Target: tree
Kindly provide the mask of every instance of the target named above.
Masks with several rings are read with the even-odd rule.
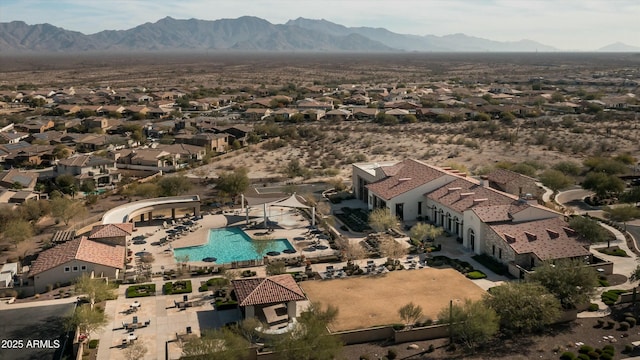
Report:
[[[71,153],[70,149],[64,145],[63,144],[59,144],[55,146],[53,150],[53,154],[56,159],[64,159],[68,157]]]
[[[484,302],[497,313],[500,314],[500,324],[503,331],[515,333],[527,333],[539,330],[552,323],[560,316],[561,308],[560,301],[547,291],[541,284],[533,282],[525,282],[515,283],[511,282],[492,288],[490,294],[486,294],[484,298]]]
[[[585,189],[594,191],[599,198],[606,198],[610,194],[617,194],[623,191],[625,187],[625,183],[621,179],[616,176],[612,175],[608,175],[602,172],[591,172],[586,175],[584,182],[583,180],[582,187]]]
[[[39,219],[46,215],[50,213],[50,203],[46,200],[39,200],[35,201],[32,200],[24,202],[18,209],[21,217],[27,221],[36,223]]]
[[[69,225],[70,220],[77,216],[82,215],[86,213],[86,208],[82,202],[63,197],[58,197],[51,200],[51,211],[53,216],[61,219],[64,221],[65,225]]]
[[[162,196],[176,196],[184,194],[189,191],[192,187],[191,183],[187,177],[181,175],[179,176],[171,176],[161,177],[158,182]]]
[[[640,201],[640,186],[634,186],[628,191],[623,193],[620,197],[620,201],[627,203],[636,204]]]
[[[330,305],[324,310],[318,305],[312,304],[308,310],[302,313],[298,319],[298,325],[292,330],[278,338],[274,344],[276,350],[279,354],[279,359],[288,360],[332,360],[338,357],[342,347],[339,338],[330,334],[327,328],[337,317],[338,311],[336,307]]]
[[[394,239],[394,238],[390,236],[386,236],[380,239],[379,248],[381,255],[395,260],[407,254],[408,252],[408,248]]]
[[[98,279],[92,278],[87,274],[83,274],[82,276],[76,279],[75,286],[76,293],[82,293],[86,294],[90,301],[90,305],[93,310],[95,303],[114,298],[114,287],[103,279]]]
[[[632,272],[629,277],[629,281],[631,282],[635,282],[640,281],[640,265],[637,265],[635,269]]]
[[[25,220],[21,219],[14,219],[7,222],[3,231],[2,234],[5,239],[8,239],[17,249],[17,244],[33,236],[33,228],[32,224]]]
[[[205,330],[199,338],[195,338],[188,340],[183,344],[182,355],[187,358],[197,360],[243,360],[247,358],[249,354],[249,349],[250,343],[243,337],[239,334],[227,328],[223,328],[214,330]]]
[[[74,176],[70,174],[63,174],[55,177],[55,183],[58,187],[60,191],[64,193],[64,194],[75,195],[77,188],[77,184],[76,180]]]
[[[102,309],[91,309],[91,307],[84,304],[76,308],[74,313],[69,320],[69,325],[79,328],[79,332],[88,336],[93,332],[107,325],[108,319],[106,315]]]
[[[583,164],[587,167],[593,172],[604,173],[609,175],[613,175],[628,172],[628,166],[623,162],[614,159],[603,157],[591,157],[584,160]]]
[[[370,212],[368,221],[370,226],[374,231],[379,232],[383,232],[397,225],[397,218],[391,214],[388,208],[377,208]]]
[[[552,190],[555,191],[565,188],[574,183],[572,178],[564,174],[560,171],[552,169],[546,169],[539,177],[540,181],[546,186]]]
[[[268,276],[284,274],[286,271],[286,266],[284,262],[282,261],[270,261],[266,266],[266,272]]]
[[[354,260],[364,259],[367,255],[367,253],[363,247],[358,243],[352,243],[347,240],[349,239],[344,239],[343,243],[341,246],[343,258],[346,259],[348,264],[352,264]],[[343,239],[342,237],[339,239]]]
[[[635,206],[631,205],[625,205],[621,206],[611,207],[608,206],[603,209],[605,213],[604,214],[606,218],[615,222],[622,222],[626,231],[626,223],[629,221],[640,217],[640,209]]]
[[[581,166],[577,163],[572,161],[563,161],[556,163],[553,167],[553,169],[561,172],[566,175],[575,176],[579,175],[582,170]]]
[[[427,224],[420,222],[418,222],[410,229],[409,236],[415,246],[423,242],[429,233],[429,227],[434,225]]]
[[[127,346],[124,352],[125,359],[130,360],[136,360],[144,358],[149,349],[144,344],[139,336],[134,344],[127,345]]]
[[[223,193],[235,199],[238,195],[244,192],[249,188],[250,182],[248,175],[248,170],[245,168],[239,168],[232,172],[225,172],[221,173],[216,181],[216,188]]]
[[[466,298],[462,305],[457,303],[446,307],[441,310],[438,315],[438,323],[448,323],[450,327],[450,333],[454,341],[461,342],[471,349],[486,343],[498,332],[500,320],[498,315],[495,310],[487,306],[486,302],[480,301],[473,301]]]
[[[560,260],[553,263],[549,262],[545,262],[541,265],[536,267],[535,271],[527,276],[526,280],[539,283],[543,286],[560,301],[563,308],[568,309],[572,309],[579,305],[588,303],[599,285],[598,276],[594,268],[584,267],[584,262],[580,260]]]
[[[416,305],[412,302],[410,302],[401,307],[398,311],[399,314],[404,323],[409,326],[415,324],[423,315],[423,311],[421,306]]]
[[[587,217],[581,216],[573,216],[569,222],[569,226],[573,229],[584,239],[591,243],[599,243],[604,241],[610,238],[610,235],[597,221]]]

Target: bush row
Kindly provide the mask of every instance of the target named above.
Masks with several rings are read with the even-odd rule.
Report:
[[[177,294],[192,293],[192,287],[191,280],[179,280],[181,281],[168,282],[163,285],[163,293],[167,295],[173,294]]]

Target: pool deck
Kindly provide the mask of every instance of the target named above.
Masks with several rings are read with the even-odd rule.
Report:
[[[154,220],[153,224],[137,223],[134,236],[145,235],[146,244],[135,244],[129,241],[128,248],[134,253],[145,251],[150,253],[155,257],[150,270],[154,273],[176,268],[178,264],[171,249],[202,245],[207,243],[210,229],[222,228],[230,226],[244,226],[246,222],[245,216],[240,215],[240,209],[214,215],[204,215],[197,223],[201,226],[193,232],[189,232],[180,238],[163,245],[152,245],[167,236],[166,229],[162,225],[160,220]],[[270,232],[263,228],[249,229],[242,229],[251,237],[267,236],[274,239],[287,239],[297,252],[293,254],[284,254],[268,257],[273,259],[284,258],[294,258],[304,255],[308,257],[316,257],[336,254],[335,250],[330,249],[328,241],[324,239],[309,238],[309,221],[294,210],[288,209],[286,210],[275,210],[269,218],[273,221],[277,221],[278,225]],[[193,268],[221,265],[216,263],[190,260],[189,265]],[[320,245],[328,246],[326,250],[304,251],[317,240]],[[250,212],[249,222],[263,221],[260,213]],[[167,220],[167,226],[172,227],[171,220]],[[176,224],[181,223],[181,219],[177,219]],[[277,213],[274,217],[273,213]]]

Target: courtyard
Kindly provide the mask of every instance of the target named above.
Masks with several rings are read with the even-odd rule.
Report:
[[[435,319],[439,311],[449,304],[450,300],[457,302],[466,299],[476,300],[481,298],[485,291],[456,270],[448,269],[425,268],[420,270],[387,272],[381,275],[346,278],[324,281],[310,281],[299,283],[311,302],[335,305],[339,310],[337,320],[329,326],[332,331],[350,330],[397,323],[402,323],[397,309],[410,302],[422,306],[424,319]]]

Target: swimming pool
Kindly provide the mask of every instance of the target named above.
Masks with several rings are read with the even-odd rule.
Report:
[[[290,251],[294,251],[293,246],[285,239],[276,239],[269,242],[262,254],[258,255],[250,237],[245,232],[238,228],[226,228],[222,229],[210,229],[208,243],[200,246],[196,246],[174,249],[174,256],[177,260],[187,255],[190,261],[201,261],[206,258],[217,258],[216,263],[220,264],[229,263],[236,261],[242,261],[260,259],[268,253],[273,251],[282,253],[285,250]]]

